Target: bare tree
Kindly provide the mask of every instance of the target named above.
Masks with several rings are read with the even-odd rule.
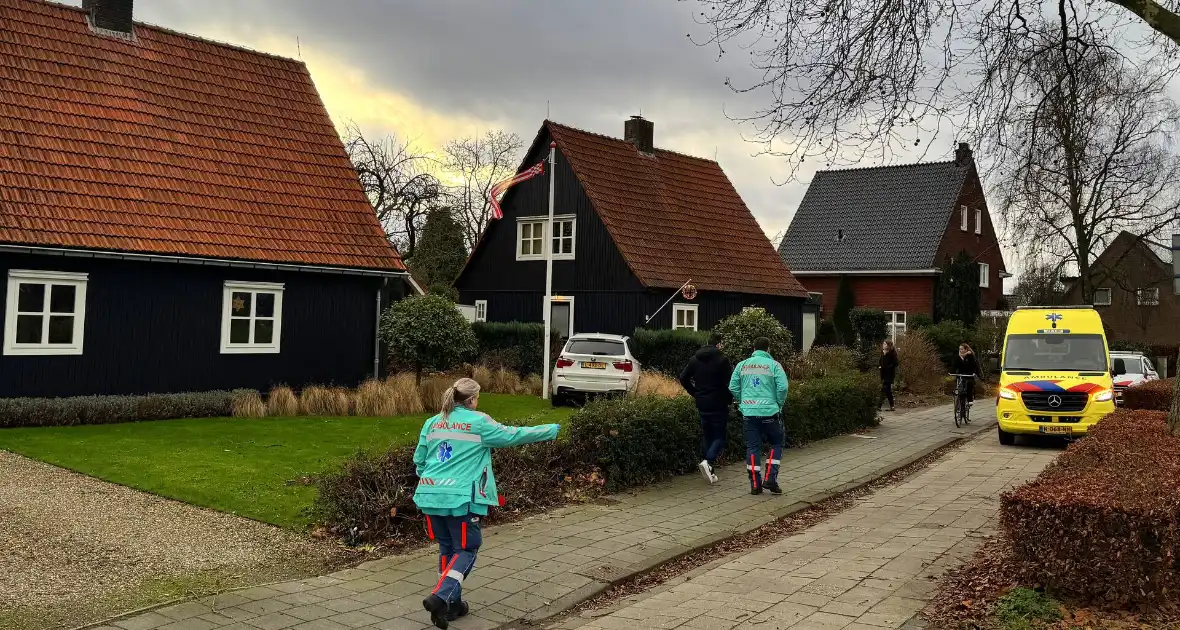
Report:
[[[1000,165],[992,183],[999,194],[1000,210],[1010,228],[1012,239],[1036,257],[1054,261],[1055,269],[1077,268],[1080,297],[1089,304],[1095,285],[1107,279],[1118,281],[1119,260],[1098,267],[1092,263],[1123,230],[1150,242],[1159,242],[1176,222],[1180,203],[1180,160],[1172,149],[1170,138],[1180,127],[1180,110],[1167,96],[1167,74],[1148,68],[1136,68],[1102,45],[1072,49],[1065,55],[1046,55],[1029,64],[1020,87],[1032,96],[1008,109],[1004,119],[995,121],[994,153]]]
[[[1063,283],[1060,266],[1041,263],[1030,264],[1021,274],[1013,290],[1013,297],[1017,306],[1053,306],[1062,305],[1065,301],[1066,288]]]
[[[1100,40],[1118,41],[1120,54],[1160,67],[1172,62],[1180,48],[1180,23],[1169,9],[1152,0],[1051,0],[1042,3],[1023,0],[823,0],[814,3],[783,0],[696,0],[697,20],[708,28],[708,37],[692,40],[701,45],[716,45],[720,56],[739,50],[759,76],[751,80],[726,81],[737,92],[761,94],[770,102],[751,113],[734,116],[756,129],[752,140],[763,144],[763,152],[788,158],[792,177],[804,161],[855,163],[865,159],[885,160],[902,147],[927,149],[938,131],[952,125],[962,138],[979,139],[994,131],[993,124],[1014,104],[1028,98],[1026,93],[1013,89],[1041,58],[1100,45]]]
[[[512,175],[517,168],[524,143],[518,135],[495,129],[482,135],[464,138],[448,142],[443,149],[444,168],[456,182],[447,190],[449,205],[453,210],[455,219],[463,230],[465,243],[469,251],[473,248],[488,224],[490,211],[487,196],[488,190],[496,183]]]
[[[393,136],[369,140],[355,123],[349,123],[345,129],[345,146],[366,194],[391,242],[408,258],[413,257],[423,224],[430,209],[440,201],[443,190],[433,171],[436,165],[432,157],[413,149],[409,143],[402,144]]]

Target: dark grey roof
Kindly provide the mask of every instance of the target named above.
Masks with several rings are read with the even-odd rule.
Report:
[[[937,251],[970,167],[956,165],[953,161],[899,166],[823,171],[816,173],[780,245],[779,253],[792,271],[911,270],[934,268]]]

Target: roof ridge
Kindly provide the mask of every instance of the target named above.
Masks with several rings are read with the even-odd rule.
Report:
[[[956,165],[954,160],[942,160],[944,161],[926,162],[918,162],[901,164],[843,168],[824,169],[816,171],[816,175],[823,173],[844,173],[891,169],[914,168],[928,166],[935,166]],[[969,168],[965,165],[959,168]]]
[[[573,132],[596,137],[616,142],[629,144],[625,139],[587,130],[558,122],[550,119],[545,119],[544,124],[551,125]],[[658,147],[654,147],[654,151],[659,153],[682,157],[711,164],[720,164],[715,160],[695,156],[685,153]]]
[[[293,63],[304,67],[306,72],[306,64],[302,60],[288,57],[214,39],[180,31],[143,21],[134,20],[133,24],[138,27],[150,29],[155,31],[238,51]],[[43,4],[59,8],[67,9],[84,15],[88,13],[81,7],[66,4],[53,0],[38,0]]]

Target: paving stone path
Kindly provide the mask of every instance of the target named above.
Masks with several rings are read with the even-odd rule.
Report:
[[[983,537],[994,532],[999,493],[1036,475],[1058,454],[1059,450],[999,446],[994,435],[985,434],[906,482],[861,499],[854,507],[798,534],[748,554],[719,561],[616,606],[617,610],[592,612],[555,624],[551,630],[631,630],[635,627],[694,630],[880,630],[884,628],[920,628],[925,625],[916,616],[938,584],[933,578],[960,564],[974,553]]]
[[[487,529],[474,574],[464,584],[465,597],[471,602],[472,615],[452,624],[458,630],[488,630],[511,621],[544,619],[599,593],[615,581],[647,569],[697,547],[746,532],[783,515],[897,469],[954,440],[985,431],[994,423],[994,407],[981,400],[975,410],[976,424],[957,430],[952,423],[950,406],[886,415],[881,425],[863,435],[837,437],[785,452],[780,479],[785,495],[750,497],[742,464],[718,470],[721,481],[712,487],[693,474],[632,493],[614,496],[604,505],[579,505],[513,524]],[[356,627],[377,630],[421,629],[427,621],[420,599],[437,581],[437,557],[431,549],[414,554],[378,560],[326,576],[242,590],[164,608],[107,623],[100,630],[339,630]]]

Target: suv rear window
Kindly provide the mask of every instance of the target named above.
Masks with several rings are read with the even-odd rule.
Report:
[[[614,340],[596,339],[576,339],[569,341],[566,352],[573,354],[577,354],[599,356],[624,356],[626,352],[623,342]]]

